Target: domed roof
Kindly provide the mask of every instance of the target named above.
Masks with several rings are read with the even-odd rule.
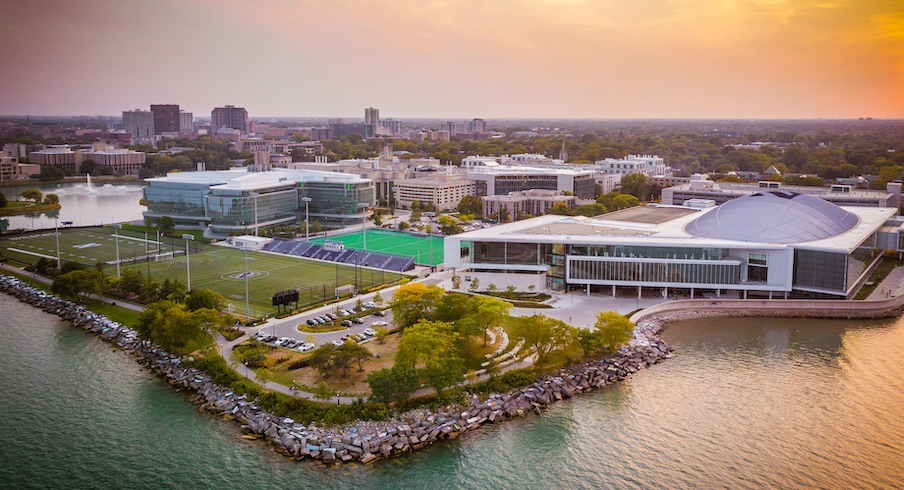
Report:
[[[834,204],[813,196],[780,190],[753,194],[733,199],[704,214],[687,225],[684,231],[695,236],[731,240],[782,244],[804,242],[832,237],[849,230],[858,224],[858,217]]]

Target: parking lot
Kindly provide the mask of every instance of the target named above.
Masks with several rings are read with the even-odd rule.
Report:
[[[341,342],[350,335],[356,334],[364,337],[362,342],[366,342],[374,338],[372,332],[375,327],[392,328],[392,311],[384,306],[377,308],[366,308],[361,312],[353,312],[357,298],[308,312],[304,314],[280,320],[272,320],[266,324],[256,329],[255,333],[265,334],[274,338],[267,343],[274,344],[282,338],[292,339],[303,345],[310,336],[314,336],[314,341],[310,349],[303,347],[294,347],[293,350],[308,351],[321,345],[336,341]],[[359,316],[360,323],[353,323],[348,327],[333,332],[315,333],[302,332],[297,329],[297,325],[311,325],[307,322],[316,318],[327,319],[330,324],[336,324],[353,315],[342,315],[339,310],[345,310]],[[333,315],[337,319],[330,318],[326,315]],[[370,303],[368,298],[364,303]]]

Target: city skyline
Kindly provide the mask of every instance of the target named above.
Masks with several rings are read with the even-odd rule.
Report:
[[[397,2],[283,0],[258,4],[237,0],[123,2],[42,0],[30,1],[0,1],[0,14],[9,21],[0,34],[6,55],[0,63],[0,115],[117,115],[137,107],[173,103],[196,115],[208,115],[213,108],[232,103],[259,117],[328,116],[361,118],[362,107],[378,107],[384,117],[499,118],[904,118],[904,15],[895,1],[754,0],[733,2],[669,0],[634,3],[572,0],[538,0],[519,2]]]

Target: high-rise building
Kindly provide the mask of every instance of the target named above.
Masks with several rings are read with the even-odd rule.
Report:
[[[216,133],[221,128],[228,128],[237,130],[243,133],[247,133],[248,115],[247,110],[243,108],[230,105],[223,107],[216,107],[211,113],[211,129],[212,133]]]
[[[132,143],[136,144],[149,143],[153,142],[155,133],[154,122],[154,116],[152,112],[137,109],[129,111],[123,111],[123,129],[131,135]]]
[[[159,135],[165,133],[177,133],[180,129],[179,104],[151,104],[150,109],[153,114],[155,135]]]
[[[373,108],[365,108],[364,135],[366,137],[372,137],[377,135],[381,126],[379,114],[379,109]]]
[[[388,129],[391,136],[397,136],[401,134],[402,126],[402,121],[394,118],[388,118],[382,121],[382,125],[387,129]]]
[[[486,121],[482,119],[476,118],[468,122],[468,132],[481,134],[486,132]]]
[[[179,116],[180,123],[179,128],[180,133],[188,134],[193,132],[194,128],[193,113],[184,111],[180,111]]]

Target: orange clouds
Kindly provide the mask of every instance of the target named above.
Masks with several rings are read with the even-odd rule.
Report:
[[[233,100],[259,115],[358,115],[362,106],[379,106],[386,115],[406,116],[643,117],[904,117],[904,17],[897,0],[522,0],[459,0],[437,1],[397,0],[267,0],[150,1],[142,4],[97,2],[73,4],[60,0],[36,0],[42,12],[53,12],[55,3],[67,16],[6,14],[28,25],[17,26],[44,44],[35,48],[27,41],[3,45],[37,50],[38,57],[116,60],[106,67],[110,76],[85,82],[95,85],[114,81],[103,97],[62,98],[46,102],[54,107],[82,103],[74,112],[105,104],[109,113],[163,99],[204,108]],[[11,107],[42,103],[0,94],[0,112],[11,112]],[[166,66],[167,70],[146,70],[138,76],[114,71],[113,67]],[[29,82],[4,68],[0,73],[5,86],[22,86]],[[54,70],[40,64],[27,67],[30,78],[50,77]],[[91,78],[96,71],[86,69],[79,76]]]

